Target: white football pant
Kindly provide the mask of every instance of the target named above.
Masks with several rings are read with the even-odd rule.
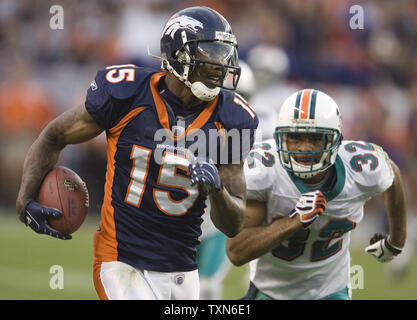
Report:
[[[198,270],[183,272],[161,272],[142,270],[137,269],[125,263],[118,261],[100,262],[94,264],[93,279],[96,292],[100,299],[121,300],[195,300],[199,299],[199,281]]]

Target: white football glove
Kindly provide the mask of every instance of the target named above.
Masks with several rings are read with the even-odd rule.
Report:
[[[376,233],[370,240],[370,245],[365,248],[365,251],[370,254],[376,259],[380,262],[384,263],[393,260],[395,256],[396,256],[402,252],[402,248],[395,247],[389,243],[388,239],[388,235],[380,233]]]
[[[288,217],[293,218],[298,215],[302,224],[305,229],[318,218],[320,214],[321,214],[325,211],[327,204],[326,199],[321,191],[318,190],[302,194],[294,209],[293,209]]]

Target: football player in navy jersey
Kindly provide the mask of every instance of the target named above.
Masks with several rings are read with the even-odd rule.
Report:
[[[229,237],[235,236],[242,228],[245,213],[246,187],[242,164],[252,146],[258,120],[253,110],[242,97],[233,92],[240,78],[236,39],[226,19],[214,10],[204,7],[193,7],[182,10],[171,17],[162,32],[161,43],[162,72],[128,64],[108,67],[98,72],[88,91],[85,103],[64,113],[49,123],[31,147],[26,157],[21,185],[16,205],[21,221],[38,233],[47,234],[62,239],[71,239],[70,235],[61,234],[47,225],[45,220],[50,216],[61,216],[60,212],[42,206],[36,202],[37,191],[44,177],[56,164],[61,150],[68,144],[81,143],[95,137],[105,130],[107,138],[107,167],[104,199],[101,212],[100,228],[94,235],[94,259],[93,278],[96,291],[99,299],[199,299],[199,285],[196,256],[196,249],[201,231],[200,227],[207,197],[211,200],[211,217],[215,226]],[[230,131],[239,134],[240,140],[230,139]]]

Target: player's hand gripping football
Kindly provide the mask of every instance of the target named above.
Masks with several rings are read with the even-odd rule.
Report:
[[[325,211],[327,204],[326,199],[321,191],[318,190],[302,194],[297,203],[295,207],[291,212],[289,216],[291,219],[298,215],[301,222],[304,228],[306,228],[314,222],[319,216],[321,214]]]
[[[51,228],[47,223],[47,219],[50,217],[57,218],[63,215],[61,212],[55,209],[42,206],[33,199],[28,199],[25,204],[20,214],[19,219],[27,226],[28,226],[37,233],[49,235],[63,240],[68,240],[72,238],[72,236],[63,234]]]
[[[365,251],[370,254],[376,259],[380,262],[384,263],[393,260],[395,256],[396,256],[402,252],[402,248],[396,247],[389,243],[389,238],[387,234],[379,233],[375,233],[373,237],[370,240],[370,245],[366,247]]]
[[[221,179],[219,175],[218,170],[214,163],[210,158],[204,159],[187,156],[190,161],[189,169],[191,177],[191,186],[198,184],[200,187],[200,191],[206,196],[214,190],[222,190],[222,184]]]

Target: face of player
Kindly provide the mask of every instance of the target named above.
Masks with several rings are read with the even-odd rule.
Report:
[[[190,82],[199,81],[203,81],[211,90],[217,86],[223,87],[222,86],[230,87],[234,84],[223,81],[229,77],[233,77],[235,70],[227,67],[227,65],[237,65],[236,59],[237,59],[236,48],[228,44],[218,43],[205,43],[203,42],[198,45],[196,59],[198,62],[196,69],[190,76]]]
[[[222,66],[217,65],[208,63],[200,63],[190,77],[190,82],[192,83],[196,81],[201,81],[202,79],[207,80],[203,82],[211,89],[215,88],[217,84],[218,86],[222,85],[224,75],[224,71]],[[214,60],[210,62],[215,62]]]
[[[287,138],[287,149],[290,151],[299,152],[305,154],[293,154],[292,156],[295,161],[303,165],[310,165],[313,158],[313,155],[309,152],[316,152],[322,150],[323,144],[323,136],[320,134],[292,133],[288,133]],[[314,157],[314,163],[318,163],[323,153],[317,153]]]

